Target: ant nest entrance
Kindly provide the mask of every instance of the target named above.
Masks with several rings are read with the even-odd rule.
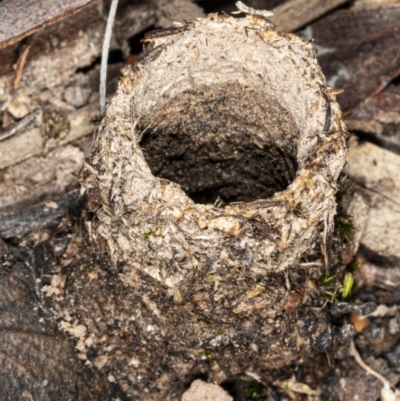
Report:
[[[206,272],[221,264],[242,263],[236,251],[238,244],[251,256],[245,263],[254,274],[265,274],[269,271],[283,271],[296,265],[320,241],[324,265],[330,265],[326,242],[332,232],[336,206],[334,197],[336,182],[345,160],[347,134],[332,90],[328,87],[315,57],[315,48],[294,35],[273,31],[263,14],[252,14],[246,8],[247,17],[239,19],[213,14],[200,20],[150,34],[146,40],[153,42],[153,50],[138,66],[125,68],[118,89],[101,124],[96,146],[83,174],[82,181],[96,214],[94,224],[99,242],[104,243],[115,265],[134,266],[170,288],[178,289],[192,276],[193,268]],[[163,265],[180,266],[174,269],[159,269]],[[158,245],[148,246],[149,238]]]
[[[201,204],[213,204],[219,199],[225,203],[253,201],[259,199],[267,199],[276,193],[285,190],[295,177],[297,168],[297,146],[300,134],[291,114],[281,106],[278,99],[267,97],[264,92],[236,82],[230,82],[186,91],[172,98],[165,96],[153,110],[151,117],[141,121],[140,131],[144,132],[140,145],[146,160],[154,176],[166,179],[178,183],[187,195],[194,201]]]
[[[103,344],[94,345],[97,355],[108,354],[104,369],[124,385],[130,395],[140,398],[144,388],[158,394],[152,399],[167,399],[160,381],[190,380],[190,375],[205,374],[218,383],[246,371],[256,371],[267,381],[271,370],[289,365],[316,350],[325,352],[331,344],[332,334],[326,311],[317,310],[326,300],[319,284],[324,268],[331,267],[329,240],[333,235],[336,183],[345,161],[347,133],[333,91],[328,87],[316,59],[314,47],[294,35],[272,31],[265,15],[246,8],[247,16],[238,19],[223,15],[213,15],[149,35],[146,40],[154,42],[154,49],[140,65],[124,68],[117,93],[109,105],[100,126],[94,150],[81,175],[82,184],[88,195],[88,207],[95,213],[90,225],[92,235],[111,258],[113,278],[132,290],[126,298],[114,293],[115,317],[120,308],[142,308],[136,324],[124,319],[119,342],[111,347],[112,336]],[[116,348],[121,355],[135,355],[141,364],[124,364],[106,350]],[[160,368],[159,355],[164,355],[167,362]],[[86,327],[91,327],[91,314],[87,313]],[[134,381],[139,371],[143,381]]]

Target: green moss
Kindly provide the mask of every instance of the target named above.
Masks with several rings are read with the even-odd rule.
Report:
[[[357,271],[358,271],[360,266],[359,267],[359,263],[356,259],[354,260],[348,265],[347,264],[347,269],[352,272]]]
[[[336,222],[336,232],[337,234],[340,238],[350,242],[352,232],[357,229],[355,225],[352,217],[348,215],[340,215],[342,216],[338,216],[338,218]]]
[[[350,185],[336,192],[335,196],[337,204],[343,202],[344,198],[352,193],[354,189],[354,185]]]
[[[335,196],[338,204],[337,210],[337,214],[335,218],[335,230],[337,235],[341,241],[345,241],[350,242],[353,231],[357,230],[353,217],[345,213],[342,203],[345,197],[352,193],[354,188],[351,184],[343,189],[338,191]]]
[[[62,132],[69,130],[70,126],[65,113],[57,110],[53,110],[51,111],[45,111],[43,115],[43,122],[42,127],[44,135],[49,138],[58,138]]]

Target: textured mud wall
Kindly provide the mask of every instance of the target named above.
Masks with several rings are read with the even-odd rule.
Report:
[[[201,374],[218,384],[248,370],[267,382],[274,371],[300,362],[314,353],[329,350],[336,334],[330,323],[321,282],[323,275],[336,269],[340,276],[333,231],[336,183],[344,163],[347,136],[334,95],[328,87],[317,63],[313,46],[292,35],[272,31],[265,14],[242,8],[247,13],[244,18],[214,15],[148,35],[146,40],[154,43],[154,49],[140,65],[124,69],[117,94],[110,103],[99,128],[95,148],[82,173],[82,182],[94,217],[87,225],[90,235],[111,260],[111,265],[95,265],[61,274],[44,290],[55,299],[54,311],[60,320],[60,327],[77,339],[80,357],[103,372],[134,399],[178,399],[185,385]],[[79,249],[79,240],[70,251],[71,258]]]

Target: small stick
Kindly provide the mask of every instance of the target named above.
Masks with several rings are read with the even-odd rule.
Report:
[[[26,44],[21,47],[21,52],[18,59],[15,74],[14,76],[13,87],[14,90],[18,90],[20,86],[20,82],[22,74],[23,69],[26,62],[27,57],[32,43],[33,35],[28,39],[28,40]]]
[[[326,271],[330,272],[331,264],[331,256],[332,244],[331,223],[329,217],[330,216],[326,213],[324,217],[324,223],[323,244],[322,250],[323,252],[324,260]]]
[[[107,21],[106,29],[103,43],[102,52],[101,64],[100,81],[100,112],[102,116],[105,112],[106,92],[106,81],[107,71],[108,57],[113,25],[115,18],[118,0],[112,0],[112,1]]]

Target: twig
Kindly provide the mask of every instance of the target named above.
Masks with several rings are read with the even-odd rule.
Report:
[[[20,82],[22,74],[23,69],[31,46],[33,38],[33,34],[27,41],[26,44],[21,47],[21,52],[18,59],[14,77],[13,86],[13,90],[18,90],[20,86]]]
[[[42,111],[38,110],[30,114],[20,121],[15,125],[8,129],[0,133],[0,141],[2,141],[10,137],[11,137],[22,130],[35,120],[41,112]]]
[[[107,71],[108,57],[113,25],[115,18],[118,0],[112,0],[112,1],[107,21],[106,29],[103,43],[102,52],[101,64],[100,81],[100,112],[102,116],[105,112],[106,90],[106,81]]]

